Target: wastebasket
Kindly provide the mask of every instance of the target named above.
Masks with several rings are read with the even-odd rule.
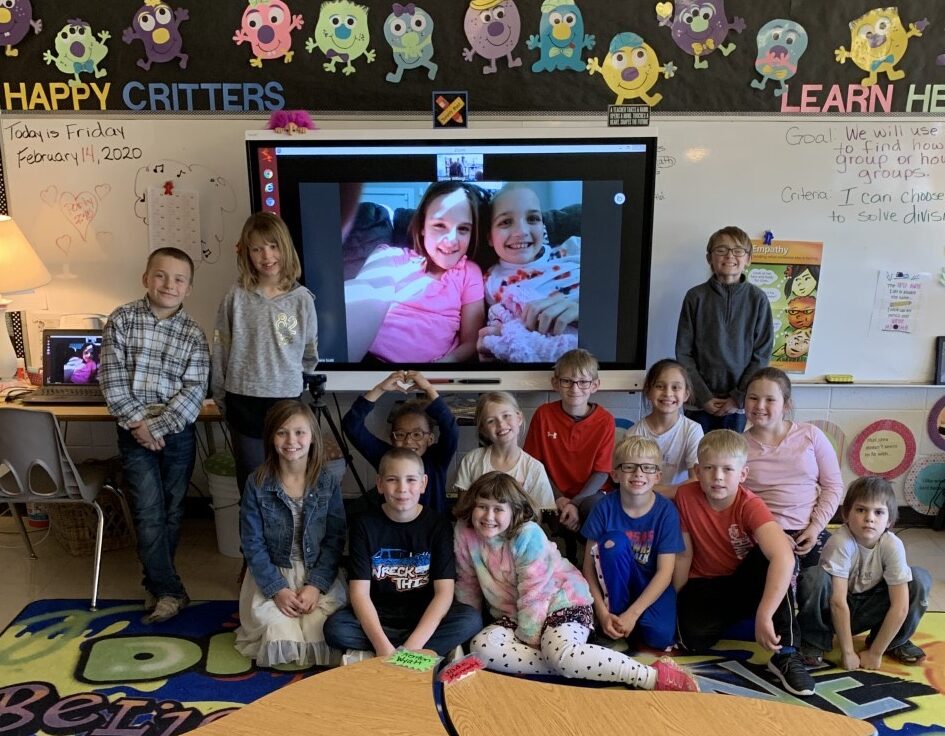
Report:
[[[203,464],[208,480],[208,486],[212,500],[218,548],[221,554],[232,557],[242,557],[239,526],[240,496],[236,478],[235,458],[228,452],[218,452],[207,458]]]

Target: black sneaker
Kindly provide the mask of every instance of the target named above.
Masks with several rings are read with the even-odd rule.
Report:
[[[771,657],[767,669],[777,676],[786,691],[797,696],[809,696],[815,693],[815,682],[805,666],[799,653],[795,651],[789,654],[776,654]]]

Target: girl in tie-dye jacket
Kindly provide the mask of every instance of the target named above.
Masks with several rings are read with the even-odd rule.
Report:
[[[551,543],[535,520],[536,513],[517,480],[506,474],[495,470],[482,476],[462,495],[453,512],[459,520],[454,539],[457,573],[456,600],[480,609],[484,597],[496,622],[483,630],[471,642],[471,651],[482,659],[488,669],[515,674],[557,675],[623,683],[643,689],[697,691],[695,680],[668,659],[660,659],[651,668],[605,647],[586,644],[593,624],[592,598],[583,576]]]

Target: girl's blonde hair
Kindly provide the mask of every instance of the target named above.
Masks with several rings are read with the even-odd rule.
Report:
[[[481,394],[477,402],[475,413],[475,420],[478,432],[483,439],[485,424],[485,409],[488,404],[508,405],[521,415],[522,413],[520,407],[516,399],[511,393],[504,391],[494,391]],[[520,431],[520,435],[524,430],[524,421]]]
[[[254,476],[257,483],[262,484],[268,478],[279,478],[280,466],[280,458],[274,447],[275,433],[294,416],[301,416],[306,419],[311,430],[312,439],[307,458],[305,481],[305,488],[313,488],[324,464],[324,447],[316,418],[308,406],[296,400],[288,399],[277,402],[271,407],[265,417],[263,434],[264,462],[255,472]]]
[[[240,286],[247,290],[253,290],[258,286],[259,276],[252,264],[249,253],[253,236],[266,243],[273,243],[279,247],[282,267],[278,288],[286,292],[297,282],[301,275],[301,266],[289,231],[284,221],[277,215],[265,212],[252,214],[245,222],[237,246],[237,261]]]
[[[463,492],[453,510],[455,518],[471,523],[472,512],[479,499],[509,504],[512,512],[512,520],[505,534],[508,539],[514,538],[525,523],[529,521],[537,521],[538,514],[530,499],[516,479],[502,471],[491,471],[473,482],[467,490]]]
[[[427,212],[433,201],[437,198],[456,191],[463,191],[471,210],[472,230],[466,256],[471,259],[475,254],[480,236],[480,217],[483,204],[479,194],[473,186],[459,181],[451,180],[436,182],[430,185],[423,195],[409,223],[408,232],[414,250],[418,255],[428,258],[424,245],[424,228]]]

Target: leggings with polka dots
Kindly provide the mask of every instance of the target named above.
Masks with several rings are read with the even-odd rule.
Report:
[[[587,644],[590,629],[578,623],[572,622],[546,628],[541,636],[540,651],[517,639],[512,630],[498,625],[489,626],[472,639],[470,651],[484,660],[487,669],[513,674],[542,675],[559,675],[564,677],[625,683],[634,687],[649,689],[655,687],[656,677],[655,670],[625,655],[600,646]]]

